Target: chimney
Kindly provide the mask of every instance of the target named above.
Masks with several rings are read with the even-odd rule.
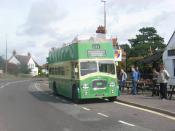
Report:
[[[116,48],[118,47],[118,42],[117,37],[113,38],[112,39],[113,47]]]
[[[29,51],[27,55],[30,57],[31,57],[31,55]]]
[[[105,27],[100,25],[101,26],[97,27],[96,33],[105,34],[106,34],[106,30]]]
[[[55,49],[55,47],[53,47],[52,46],[51,51],[54,51]]]
[[[16,54],[16,50],[13,50],[13,56],[17,55]]]
[[[100,25],[100,26],[97,27],[96,33],[98,38],[106,39],[106,32],[105,27]]]

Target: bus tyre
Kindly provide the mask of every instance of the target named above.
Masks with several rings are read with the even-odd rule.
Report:
[[[58,95],[58,93],[56,87],[56,83],[54,81],[53,86],[53,93],[54,95]]]
[[[117,98],[115,95],[114,97],[110,97],[107,99],[111,102],[115,101]]]
[[[73,102],[78,104],[79,102],[80,104],[80,101],[78,97],[78,92],[76,87],[73,87],[72,90],[72,98]]]

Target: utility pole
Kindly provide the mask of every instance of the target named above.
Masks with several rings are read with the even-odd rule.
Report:
[[[125,71],[127,74],[127,54],[128,56],[127,51],[127,43],[125,46],[125,51],[126,55],[125,58],[126,56],[125,61]]]
[[[6,56],[5,69],[5,74],[7,74],[7,63],[8,65],[7,56],[7,38],[6,41]]]
[[[100,1],[104,3],[104,24],[105,34],[106,32],[106,0],[102,0]]]

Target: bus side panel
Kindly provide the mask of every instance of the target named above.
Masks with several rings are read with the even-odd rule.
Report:
[[[59,94],[70,98],[72,97],[72,95],[71,92],[72,94],[71,87],[71,83],[69,79],[59,79],[61,78],[57,79],[57,90]]]

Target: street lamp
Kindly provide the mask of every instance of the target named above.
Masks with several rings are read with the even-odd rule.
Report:
[[[104,3],[104,28],[106,32],[106,0],[102,0],[100,1]]]

